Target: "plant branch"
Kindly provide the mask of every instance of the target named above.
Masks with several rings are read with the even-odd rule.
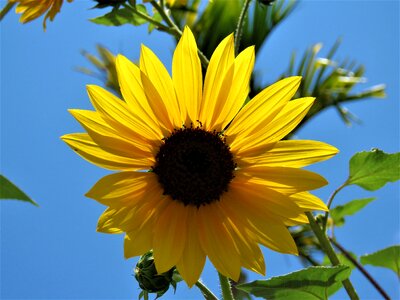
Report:
[[[328,209],[330,209],[330,207],[335,197],[343,188],[347,186],[348,180],[347,180],[333,192],[328,200],[327,205]],[[323,232],[327,231],[326,230],[326,227],[329,214],[329,211],[326,211],[324,217],[322,221]]]
[[[244,21],[246,17],[247,13],[251,0],[245,0],[245,2],[243,8],[239,17],[238,24],[236,29],[234,41],[235,45],[235,54],[237,55],[239,51],[241,36],[242,38],[242,33],[243,29]]]
[[[382,296],[385,300],[390,300],[390,298],[383,289],[378,283],[367,271],[345,248],[335,240],[331,238],[329,238],[330,242],[343,253],[344,256],[351,261],[354,265],[367,279],[376,289]]]
[[[218,272],[221,288],[222,292],[223,300],[234,300],[234,298],[232,292],[230,283],[228,278]]]
[[[319,241],[322,248],[327,255],[331,262],[334,267],[340,264],[340,262],[334,250],[325,233],[317,223],[314,217],[311,212],[305,212],[306,215],[309,221],[311,229],[312,229],[315,235]],[[352,300],[358,300],[359,298],[352,284],[349,279],[344,279],[342,283],[347,293]]]
[[[203,284],[199,279],[195,284],[199,289],[203,295],[206,300],[218,300],[218,298],[213,294],[211,290],[209,290],[207,286]]]

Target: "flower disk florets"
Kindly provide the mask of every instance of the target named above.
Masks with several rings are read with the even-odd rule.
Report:
[[[228,189],[228,185],[234,176],[234,171],[236,166],[232,154],[221,133],[205,131],[201,127],[177,129],[168,137],[164,141],[159,150],[153,170],[158,176],[158,180],[163,187],[165,195],[170,195],[173,199],[181,202],[187,205],[193,205],[199,207],[213,202],[219,200],[221,195]]]

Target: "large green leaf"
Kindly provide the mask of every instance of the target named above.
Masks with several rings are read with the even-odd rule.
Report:
[[[305,300],[328,299],[328,288],[334,285],[335,283],[340,282],[348,278],[352,270],[348,266],[340,265],[333,267],[326,267],[324,266],[312,267],[281,276],[276,277],[266,280],[259,280],[244,284],[238,285],[237,288],[245,291],[255,296],[270,299],[275,299],[296,300],[300,299]]]
[[[372,191],[379,189],[389,182],[394,182],[400,179],[400,152],[392,154],[386,153],[378,149],[374,149],[368,152],[365,151],[357,153],[350,159],[350,173],[348,181],[347,180],[348,185],[355,184],[367,190]]]
[[[0,175],[0,200],[12,199],[24,201],[28,202],[36,206],[38,206],[39,205],[35,202],[29,197],[21,190],[15,185],[5,177],[2,175]]]
[[[366,198],[354,200],[347,203],[343,205],[339,205],[330,210],[330,215],[333,221],[335,226],[341,226],[344,224],[345,220],[344,216],[349,216],[354,214],[363,208],[368,204],[374,200],[377,199],[373,197],[371,198]]]
[[[360,262],[364,265],[371,265],[380,267],[384,267],[393,270],[400,278],[400,245],[394,245],[371,254],[364,255],[360,257]]]
[[[134,10],[128,7],[124,7],[119,9],[114,9],[110,12],[102,16],[91,19],[89,20],[94,23],[107,26],[120,26],[126,24],[132,24],[136,26],[141,25],[147,22],[146,20],[135,14]],[[147,11],[144,5],[136,5],[136,9],[141,12],[147,15]]]
[[[348,266],[351,270],[352,271],[355,267],[355,266],[345,255],[341,253],[336,254],[339,260],[341,265],[343,265]],[[340,290],[343,286],[341,282],[337,282],[328,288],[328,295],[330,296]],[[330,259],[326,256],[325,256],[322,262],[322,265],[330,266],[332,264],[331,263]],[[357,260],[357,256],[355,254],[350,252],[349,254],[356,260]]]

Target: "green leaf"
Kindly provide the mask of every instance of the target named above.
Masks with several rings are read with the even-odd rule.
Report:
[[[134,10],[128,7],[125,7],[120,9],[114,9],[110,12],[102,16],[91,19],[89,20],[94,23],[107,26],[120,26],[126,24],[132,24],[136,26],[142,25],[148,21],[135,14]],[[147,11],[144,5],[136,5],[136,9],[141,12],[147,15]]]
[[[400,245],[395,245],[378,251],[374,253],[361,256],[360,259],[361,264],[366,265],[371,265],[380,267],[384,267],[393,270],[400,278]]]
[[[357,153],[350,159],[350,174],[347,183],[348,185],[355,184],[367,190],[372,191],[379,189],[389,182],[394,182],[400,179],[400,152],[392,154],[388,154],[378,149],[373,149],[369,152],[366,151]]]
[[[328,267],[322,266],[312,267],[281,276],[271,278],[267,280],[259,280],[244,284],[238,285],[237,288],[252,294],[257,297],[261,297],[269,299],[275,299],[296,300],[300,299],[305,300],[328,299],[328,288],[334,285],[335,283],[340,282],[348,278],[352,270],[348,266],[341,265],[333,267]]]
[[[161,15],[157,12],[155,14],[154,12],[153,19],[156,21],[160,23],[161,23],[163,19]],[[148,28],[148,33],[151,33],[156,27],[153,23],[149,23]]]
[[[373,198],[366,198],[354,200],[347,203],[343,205],[339,205],[330,210],[330,214],[335,226],[342,226],[345,222],[345,216],[349,216],[354,214],[363,208],[368,204],[376,199],[377,198],[371,197]]]
[[[28,202],[36,206],[38,206],[38,204],[30,198],[21,190],[15,185],[5,177],[2,175],[0,175],[0,200],[11,199],[19,200]]]
[[[345,255],[341,253],[338,253],[336,254],[339,260],[341,265],[343,265],[348,266],[351,270],[352,271],[355,267],[355,266]],[[343,286],[341,282],[337,282],[328,288],[328,295],[331,296],[342,288],[343,288]],[[323,260],[322,265],[330,266],[332,264],[331,263],[328,257],[326,255]],[[353,253],[350,252],[349,254],[356,260],[357,260],[357,256]]]

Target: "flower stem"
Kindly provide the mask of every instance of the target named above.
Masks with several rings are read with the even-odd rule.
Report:
[[[218,298],[213,294],[211,290],[209,290],[207,286],[203,284],[199,279],[195,284],[200,290],[206,300],[218,300]]]
[[[364,267],[352,256],[350,254],[344,247],[335,240],[331,238],[329,238],[330,242],[343,253],[346,257],[346,258],[350,260],[354,265],[367,279],[376,289],[382,296],[385,299],[390,300],[390,298],[387,294],[374,278],[370,275]]]
[[[340,262],[334,250],[325,233],[317,223],[314,218],[314,216],[309,212],[305,212],[306,215],[309,221],[311,229],[312,229],[320,244],[324,251],[327,255],[331,262],[334,267],[340,264]],[[358,300],[359,298],[352,284],[349,279],[344,279],[342,283],[347,293],[352,300]]]
[[[330,209],[330,207],[334,199],[338,192],[342,190],[343,188],[347,186],[348,182],[348,180],[347,180],[333,192],[328,200],[327,205],[328,209]],[[324,233],[326,230],[327,221],[328,221],[329,212],[328,210],[325,214],[322,223]]]
[[[240,42],[242,35],[243,27],[245,18],[246,18],[247,13],[251,0],[245,0],[245,2],[239,17],[238,23],[235,34],[235,54],[237,55],[240,46]]]
[[[155,8],[162,18],[167,24],[169,27],[169,31],[167,31],[176,37],[179,38],[182,36],[182,32],[169,16],[167,14],[165,11],[156,1],[153,0],[149,3]],[[208,66],[209,62],[208,58],[198,49],[198,51],[199,57],[203,66],[206,67]]]
[[[155,20],[151,17],[147,15],[136,9],[136,7],[128,5],[129,4],[123,3],[123,6],[132,10],[135,14],[144,19],[150,23],[156,26],[157,28],[171,33],[170,30],[171,32],[170,28]]]
[[[234,300],[234,298],[232,292],[230,283],[228,278],[220,273],[218,272],[221,288],[222,292],[223,300]]]

